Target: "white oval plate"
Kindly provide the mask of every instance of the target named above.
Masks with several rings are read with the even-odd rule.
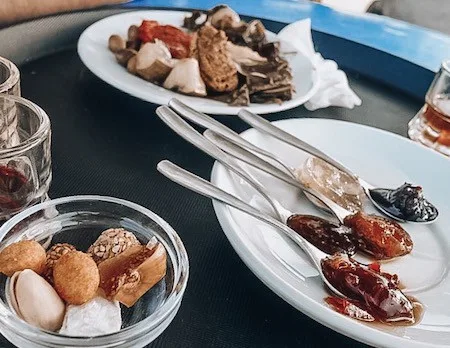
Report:
[[[237,114],[241,107],[233,107],[221,102],[205,98],[187,96],[168,90],[144,80],[127,72],[127,70],[116,62],[114,55],[108,50],[108,40],[111,34],[118,34],[125,38],[129,27],[133,24],[139,25],[143,19],[151,19],[156,20],[163,24],[168,24],[179,26],[183,25],[183,19],[190,12],[168,11],[135,11],[107,17],[89,26],[81,35],[78,42],[78,53],[85,66],[98,77],[109,84],[133,96],[155,104],[167,104],[171,98],[175,97],[199,111],[211,114]],[[296,92],[292,99],[281,104],[251,104],[246,108],[255,113],[264,114],[278,112],[296,107],[303,104],[312,97],[319,87],[318,75],[310,60],[300,53],[289,55],[285,58],[289,61],[293,74],[293,79]],[[281,50],[287,52],[294,52],[292,46],[281,40]],[[268,31],[268,39],[274,40],[276,35]]]
[[[277,126],[318,147],[345,164],[370,182],[381,187],[397,187],[406,181],[423,185],[426,196],[440,209],[440,217],[434,224],[426,225],[403,224],[414,240],[414,248],[412,254],[382,264],[382,270],[399,274],[401,282],[406,286],[405,292],[417,298],[425,307],[421,322],[411,327],[391,327],[379,324],[365,324],[336,313],[323,303],[327,294],[317,273],[301,250],[289,240],[278,234],[275,229],[241,212],[214,201],[214,207],[220,223],[229,241],[245,263],[266,285],[287,302],[315,320],[345,335],[374,346],[403,348],[450,347],[450,279],[448,275],[450,256],[450,184],[450,161],[442,155],[400,136],[374,128],[346,122],[321,119],[293,119],[276,122]],[[292,212],[327,216],[312,205],[300,192],[278,180],[253,169],[252,173],[256,175],[273,196]],[[270,212],[267,206],[246,183],[231,174],[217,162],[212,171],[212,182],[229,192],[239,196],[252,205]],[[251,129],[241,134],[244,138],[259,146],[276,154],[292,167],[300,166],[308,156],[304,153],[259,132]],[[366,204],[368,212],[376,212],[370,205]]]

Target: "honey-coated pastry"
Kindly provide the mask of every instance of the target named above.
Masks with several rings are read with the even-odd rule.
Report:
[[[53,284],[53,269],[54,265],[59,259],[62,256],[69,252],[77,250],[74,246],[66,243],[59,243],[52,246],[47,252],[46,256],[46,260],[44,270],[42,276],[51,284]]]
[[[134,245],[141,245],[134,234],[128,231],[123,228],[111,228],[102,232],[98,239],[94,243],[88,250],[88,254],[91,255],[94,260],[97,264],[105,260],[115,256],[121,253],[130,247]]]
[[[96,264],[92,258],[87,254],[77,251],[72,251],[60,257],[58,261],[54,265],[53,272],[54,286],[60,297],[70,304],[80,305],[92,299],[96,294],[100,281],[99,272]]]
[[[150,243],[146,246],[140,245],[131,247],[122,253],[99,264],[100,280],[100,287],[104,290],[105,294],[108,299],[118,301],[128,307],[133,306],[144,294],[164,277],[166,273],[166,263],[167,255],[164,246],[160,243]]]
[[[45,249],[37,242],[32,240],[23,240],[5,247],[0,253],[0,273],[3,273],[10,278],[15,272],[22,271],[29,268],[38,274],[41,274],[45,265],[46,255]]]

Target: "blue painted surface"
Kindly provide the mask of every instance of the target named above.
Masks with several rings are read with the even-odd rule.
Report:
[[[441,33],[426,29],[400,21],[377,15],[355,15],[339,12],[322,5],[303,0],[229,0],[225,1],[215,0],[136,0],[123,6],[145,6],[206,9],[210,8],[224,1],[241,14],[252,16],[288,23],[305,18],[311,18],[313,30],[330,35],[346,39],[394,56],[431,71],[437,71],[441,61],[450,57],[450,37]]]

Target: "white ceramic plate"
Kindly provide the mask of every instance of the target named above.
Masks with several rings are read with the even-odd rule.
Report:
[[[163,24],[169,24],[181,27],[184,18],[190,12],[168,11],[138,11],[129,12],[105,18],[93,24],[82,33],[78,42],[78,52],[81,59],[88,69],[105,82],[133,96],[155,104],[167,104],[171,98],[177,98],[199,111],[211,114],[236,114],[242,107],[233,107],[221,102],[203,98],[186,96],[163,88],[128,73],[125,68],[117,63],[114,56],[108,49],[108,40],[111,34],[118,34],[125,37],[129,26],[133,24],[139,25],[143,19],[151,19],[156,20]],[[247,109],[253,112],[261,114],[276,112],[293,108],[303,104],[316,92],[319,85],[318,76],[309,59],[300,53],[286,57],[292,69],[296,93],[292,100],[280,104],[251,104]],[[290,52],[296,51],[287,43],[281,40],[281,51]],[[275,39],[275,34],[268,32],[268,38],[271,40]]]
[[[417,298],[425,307],[421,323],[408,327],[390,327],[379,324],[365,324],[336,313],[325,305],[323,299],[328,295],[317,273],[301,250],[289,240],[285,239],[269,226],[234,209],[215,202],[214,207],[221,225],[232,245],[245,263],[268,287],[293,306],[317,321],[345,335],[374,346],[403,348],[450,347],[450,279],[448,275],[450,256],[450,160],[433,151],[402,137],[377,129],[346,122],[321,119],[294,119],[276,122],[277,126],[318,147],[345,164],[370,182],[381,187],[398,187],[406,181],[423,185],[426,196],[441,210],[438,221],[430,225],[403,224],[414,240],[414,249],[411,254],[382,264],[382,270],[397,273],[406,287],[405,292]],[[280,181],[253,170],[269,192],[293,212],[326,216],[307,201],[304,195]],[[269,211],[266,205],[249,186],[231,174],[222,165],[215,163],[212,174],[212,182],[259,208]],[[297,167],[307,158],[306,154],[257,131],[252,128],[241,135],[249,141],[276,154],[290,166]],[[375,212],[368,203],[366,211]]]

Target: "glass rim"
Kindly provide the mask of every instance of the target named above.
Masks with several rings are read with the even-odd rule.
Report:
[[[135,210],[147,216],[159,225],[166,233],[173,244],[178,268],[175,273],[175,278],[172,291],[164,304],[148,317],[131,326],[114,333],[91,337],[81,337],[60,335],[59,333],[45,331],[26,323],[19,318],[0,300],[0,309],[5,310],[6,315],[0,310],[0,322],[4,326],[1,331],[7,329],[9,334],[13,333],[23,339],[37,343],[53,344],[70,347],[92,347],[103,346],[108,347],[123,341],[132,340],[150,333],[163,326],[166,321],[178,308],[184,295],[189,275],[189,262],[186,249],[177,232],[161,217],[145,207],[133,202],[113,197],[94,195],[79,195],[58,198],[44,202],[28,208],[13,217],[0,227],[0,243],[8,232],[25,219],[39,211],[61,204],[84,201],[97,201],[122,205]]]
[[[34,147],[40,143],[44,140],[44,136],[50,131],[50,120],[48,116],[44,110],[36,104],[27,99],[18,96],[10,95],[0,94],[0,101],[2,99],[9,100],[17,104],[20,104],[28,108],[39,118],[40,122],[38,129],[28,138],[23,141],[17,145],[2,149],[0,149],[0,156],[10,156],[19,155],[24,152]]]
[[[19,82],[20,78],[20,74],[19,70],[15,64],[9,60],[3,57],[0,57],[0,64],[5,66],[9,71],[10,73],[8,77],[4,82],[0,83],[0,89],[1,93],[3,93],[9,90],[14,87],[15,84]]]
[[[446,60],[444,60],[441,65],[442,69],[446,71],[446,72],[450,74],[450,59]]]

